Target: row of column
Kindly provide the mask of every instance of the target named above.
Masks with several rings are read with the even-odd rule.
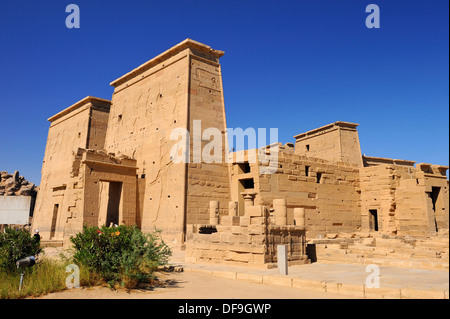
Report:
[[[273,206],[275,221],[275,225],[280,225],[278,226],[287,225],[287,211],[286,200],[284,199],[274,199],[273,202]],[[299,226],[303,229],[305,228],[305,208],[294,208],[294,225]]]
[[[287,225],[287,214],[286,199],[273,199],[273,208],[275,221],[275,225],[284,226],[282,225]],[[210,201],[210,225],[219,225],[219,201]],[[299,226],[303,229],[305,228],[305,208],[294,208],[294,225]],[[237,203],[233,202],[230,202],[229,209],[229,215],[233,216],[237,216]],[[248,200],[245,206],[252,206]]]

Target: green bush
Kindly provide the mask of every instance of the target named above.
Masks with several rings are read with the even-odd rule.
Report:
[[[17,269],[16,265],[16,261],[29,256],[33,256],[37,257],[42,250],[40,247],[40,243],[31,237],[28,231],[21,229],[14,229],[7,226],[4,231],[0,233],[0,270],[11,272],[13,272]]]
[[[74,263],[85,266],[90,270],[100,275],[102,278],[113,286],[119,283],[123,286],[129,287],[134,287],[137,283],[146,281],[152,277],[152,273],[158,266],[166,264],[171,254],[170,248],[162,241],[159,230],[151,234],[144,234],[139,229],[134,226],[121,225],[121,226],[109,228],[105,226],[100,229],[96,227],[84,227],[83,232],[78,234],[70,239],[74,246],[73,259]]]

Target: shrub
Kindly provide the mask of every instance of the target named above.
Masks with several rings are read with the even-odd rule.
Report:
[[[74,248],[73,257],[74,263],[82,265],[101,276],[102,278],[113,286],[118,283],[129,288],[133,287],[140,282],[144,282],[151,278],[154,270],[159,266],[166,264],[171,254],[170,248],[161,240],[159,231],[149,234],[142,233],[139,229],[134,226],[121,225],[121,226],[109,228],[105,226],[100,229],[96,227],[84,227],[82,233],[78,233],[75,237],[70,238]]]
[[[0,233],[0,270],[11,272],[16,271],[16,261],[29,256],[33,256],[37,257],[42,250],[40,247],[40,243],[31,237],[29,232],[23,229],[14,229],[7,226],[4,231]]]

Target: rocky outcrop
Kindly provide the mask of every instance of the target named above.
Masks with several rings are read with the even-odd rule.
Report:
[[[18,171],[15,171],[12,175],[5,171],[0,171],[0,196],[30,196],[35,197],[38,189],[36,185],[28,181],[22,176],[20,176]]]

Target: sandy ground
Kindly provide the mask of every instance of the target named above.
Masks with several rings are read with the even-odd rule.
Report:
[[[170,265],[185,267],[188,271],[179,273],[160,271],[156,273],[160,284],[143,289],[137,289],[129,291],[125,289],[115,290],[105,287],[83,288],[73,289],[47,295],[40,298],[53,299],[190,299],[353,299],[353,298],[335,294],[316,291],[302,290],[298,288],[285,287],[227,278],[227,276],[214,276],[211,271],[228,274],[237,273],[269,276],[278,275],[277,269],[251,269],[212,264],[208,265],[190,264],[184,263],[184,252],[174,252],[170,261]],[[448,271],[394,268],[390,267],[380,267],[380,280],[381,288],[391,288],[396,289],[410,288],[428,290],[448,291]],[[368,275],[366,265],[315,263],[309,265],[293,266],[289,268],[289,277],[316,281],[339,282],[352,285],[360,286],[364,284]],[[45,257],[58,259],[61,252],[68,253],[60,248],[45,248]]]
[[[61,292],[48,294],[38,299],[354,299],[349,297],[327,293],[315,292],[286,287],[252,283],[244,281],[222,278],[200,273],[190,272],[183,272],[179,273],[169,272],[158,272],[157,277],[163,284],[159,287],[150,287],[146,289],[134,290],[128,291],[124,289],[115,290],[105,287],[82,288],[72,289]]]

